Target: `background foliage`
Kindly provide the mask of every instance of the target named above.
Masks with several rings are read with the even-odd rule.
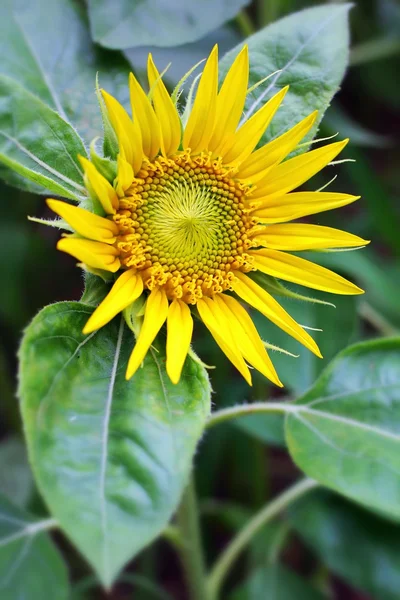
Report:
[[[400,388],[399,342],[380,339],[397,336],[400,330],[399,197],[399,104],[400,9],[396,0],[359,0],[351,11],[350,68],[319,130],[319,137],[337,132],[352,139],[345,155],[358,161],[330,168],[311,183],[315,189],[338,173],[337,189],[364,196],[359,204],[318,216],[318,223],[346,229],[374,242],[361,253],[320,254],[318,261],[356,280],[368,293],[360,298],[334,298],[336,308],[287,300],[285,305],[299,322],[323,331],[314,333],[325,358],[321,361],[255,314],[261,336],[299,355],[297,359],[277,354],[273,357],[286,387],[282,393],[256,374],[252,390],[240,379],[204,331],[198,328],[194,347],[207,363],[218,367],[211,371],[214,409],[239,403],[296,398],[295,408],[287,413],[249,415],[211,428],[201,440],[194,459],[207,562],[210,566],[224,545],[265,503],[300,477],[299,468],[331,490],[314,490],[254,537],[244,558],[228,577],[223,596],[233,600],[286,599],[396,600],[400,590],[400,489],[399,472]],[[23,330],[43,305],[81,298],[82,278],[70,258],[54,250],[59,231],[26,221],[26,214],[50,218],[36,183],[43,185],[53,194],[78,199],[82,193],[80,167],[75,158],[102,129],[94,88],[97,71],[103,87],[126,103],[128,71],[133,68],[140,78],[149,49],[162,69],[172,60],[167,79],[170,87],[218,41],[221,55],[273,21],[316,2],[287,0],[222,1],[205,2],[171,2],[171,10],[164,14],[160,0],[146,0],[133,11],[129,0],[45,1],[4,0],[0,8],[0,35],[3,51],[0,66],[0,168],[3,205],[0,233],[2,250],[0,308],[0,598],[14,600],[29,590],[28,600],[153,599],[187,598],[170,531],[129,564],[109,593],[103,592],[87,563],[61,532],[51,533],[54,514],[106,583],[112,579],[101,569],[103,537],[97,522],[84,529],[76,508],[89,487],[102,522],[101,492],[88,481],[83,467],[78,481],[75,466],[98,457],[97,429],[84,431],[86,442],[74,456],[72,421],[68,432],[57,428],[66,410],[77,410],[92,423],[105,417],[91,405],[92,388],[77,398],[72,392],[47,418],[43,433],[26,425],[39,419],[34,397],[23,405],[27,438],[33,460],[39,448],[49,459],[35,468],[37,489],[28,464],[16,396],[16,355]],[[296,38],[288,20],[272,27],[267,38],[260,32],[250,41],[254,81],[286,65],[304,39],[311,40],[304,53],[280,75],[282,84],[297,82],[273,125],[272,135],[314,109],[329,105],[329,91],[340,83],[346,60],[346,29],[332,16],[348,12],[344,4],[327,2],[319,9],[325,29],[319,30],[310,18],[292,17],[299,24]],[[159,411],[157,423],[131,452],[117,436],[112,454],[126,453],[135,474],[113,472],[114,500],[108,508],[117,527],[106,534],[116,571],[133,552],[138,541],[123,535],[126,525],[120,499],[137,479],[140,443],[151,460],[153,447],[165,448],[164,464],[151,463],[154,470],[171,468],[168,441],[174,436],[188,462],[209,410],[200,376],[195,392],[202,401],[189,403],[185,415],[171,425]],[[146,512],[147,526],[141,545],[153,538],[176,505],[188,465],[183,463],[166,485],[146,487],[155,506],[163,493],[165,514]],[[21,389],[43,385],[40,353],[30,347]],[[119,323],[112,323],[102,336],[98,357],[109,370]],[[136,406],[122,379],[117,379],[120,411],[138,411],[145,422],[147,406]],[[113,415],[118,433],[138,442],[142,431],[135,421],[122,421]],[[51,321],[58,307],[48,307],[36,319],[28,334],[40,345],[43,320]],[[54,324],[55,335],[78,337],[81,328],[66,320]],[[48,351],[63,361],[73,342],[54,341]],[[66,390],[78,373],[72,362],[58,385]],[[129,508],[143,524],[143,505]],[[278,44],[286,28],[293,47]],[[71,310],[86,312],[87,305],[70,304]],[[108,390],[99,384],[95,391],[106,398]],[[182,402],[179,391],[172,397],[177,406]],[[154,364],[152,387],[159,385]],[[35,172],[36,182],[21,178]],[[40,493],[53,511],[50,516]],[[309,76],[317,68],[320,78]]]

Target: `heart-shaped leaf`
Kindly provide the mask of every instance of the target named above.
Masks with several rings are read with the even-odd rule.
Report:
[[[108,586],[125,563],[160,534],[175,510],[188,477],[196,445],[202,433],[210,408],[210,389],[205,369],[197,362],[188,356],[179,385],[172,384],[166,376],[164,349],[152,347],[142,367],[128,383],[125,378],[126,365],[134,343],[133,334],[119,317],[106,327],[88,336],[82,335],[82,329],[93,309],[82,303],[66,302],[46,307],[27,329],[21,349],[20,392],[24,424],[30,457],[38,485],[51,511],[65,532],[93,565],[104,584]]]
[[[285,429],[289,451],[293,459],[304,472],[324,485],[358,502],[396,519],[400,520],[400,339],[387,339],[354,345],[339,354],[307,393],[293,404],[288,406]]]

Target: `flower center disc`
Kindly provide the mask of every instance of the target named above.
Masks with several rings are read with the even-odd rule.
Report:
[[[136,268],[140,273],[147,288],[163,287],[170,299],[179,298],[194,305],[199,298],[222,292],[230,288],[236,269],[246,272],[252,270],[251,259],[246,253],[251,244],[247,234],[252,226],[252,221],[245,211],[244,200],[250,189],[234,180],[232,170],[222,166],[219,161],[211,161],[208,155],[191,158],[189,152],[170,159],[158,158],[140,171],[127,191],[125,198],[121,199],[118,213],[113,217],[120,230],[117,245],[121,254],[121,264],[127,268]]]

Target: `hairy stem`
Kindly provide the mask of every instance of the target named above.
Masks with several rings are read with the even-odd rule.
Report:
[[[280,402],[279,403],[273,402],[254,402],[256,403],[248,404],[238,405],[217,411],[211,414],[208,420],[207,425],[208,428],[228,420],[255,413],[262,412],[281,413],[296,412],[299,408],[288,403]]]

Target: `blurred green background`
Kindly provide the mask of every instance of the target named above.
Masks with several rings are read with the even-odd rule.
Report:
[[[311,222],[342,228],[373,241],[365,251],[318,255],[317,260],[354,280],[367,291],[363,297],[324,298],[337,304],[333,307],[291,301],[283,303],[299,323],[321,330],[314,333],[324,356],[322,362],[257,315],[253,315],[262,337],[300,356],[296,359],[275,352],[273,359],[286,386],[283,392],[274,388],[261,376],[254,375],[255,383],[251,390],[240,378],[201,326],[196,329],[195,349],[207,364],[218,367],[210,371],[214,391],[213,404],[220,407],[242,402],[297,395],[309,387],[330,359],[351,342],[400,332],[400,226],[400,4],[395,0],[359,0],[351,12],[352,46],[349,69],[341,89],[324,118],[318,137],[335,134],[352,139],[344,154],[355,161],[328,168],[309,184],[313,190],[327,183],[334,175],[338,176],[331,189],[362,195],[362,199],[352,206],[314,216]],[[257,580],[257,567],[275,564],[278,556],[290,571],[274,572],[274,577],[293,578],[297,595],[275,597],[309,599],[324,597],[343,600],[394,600],[400,597],[400,529],[331,494],[315,494],[290,513],[288,520],[275,523],[257,537],[245,559],[241,561],[228,580],[233,600],[264,598],[257,590],[267,589],[271,582]],[[16,395],[17,350],[23,329],[40,308],[52,302],[81,298],[82,276],[73,259],[54,250],[60,232],[27,220],[27,215],[49,218],[43,198],[14,189],[1,181],[0,190],[3,209],[0,224],[1,257],[0,266],[0,491],[35,513],[46,516],[46,510],[36,492],[26,460]],[[210,563],[235,530],[270,497],[287,487],[299,474],[285,452],[280,417],[251,416],[211,430],[202,440],[195,461],[207,559]],[[74,585],[73,600],[108,597],[114,599],[179,598],[186,598],[179,565],[167,542],[162,539],[136,559],[113,592],[105,596],[76,552],[59,533],[54,536],[67,562]],[[151,49],[160,67],[172,60],[168,83],[172,86],[193,64],[205,57],[217,41],[221,55],[254,31],[276,19],[317,2],[286,0],[254,1],[232,21],[197,42],[180,47]],[[124,51],[133,68],[140,74],[149,49],[144,47]],[[355,557],[351,550],[355,537],[359,539],[360,549]],[[150,588],[147,581],[158,582],[165,594]],[[239,582],[252,572],[252,580],[244,589]],[[297,575],[313,585],[302,590]]]

